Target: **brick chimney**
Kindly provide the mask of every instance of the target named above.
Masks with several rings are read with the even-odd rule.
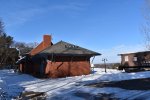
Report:
[[[43,38],[43,49],[48,48],[46,47],[51,46],[51,36],[49,35],[44,35]]]
[[[49,35],[43,35],[43,41],[35,48],[31,50],[29,54],[32,55],[34,55],[45,49],[50,46],[51,46],[51,36]]]

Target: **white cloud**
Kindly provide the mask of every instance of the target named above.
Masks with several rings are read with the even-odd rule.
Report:
[[[109,49],[102,49],[97,51],[100,52],[102,55],[98,57],[95,58],[94,63],[103,63],[102,60],[102,58],[107,58],[108,62],[107,60],[108,63],[113,63],[120,62],[120,56],[118,56],[118,54],[127,53],[135,52],[144,51],[146,50],[145,46],[142,44],[139,44],[135,45],[119,45]]]
[[[8,14],[6,24],[8,26],[19,25],[23,24],[28,21],[35,17],[36,15],[40,14],[45,10],[43,10],[39,8],[31,8],[33,9],[28,9],[20,11],[12,12]]]
[[[52,11],[53,14],[56,12],[62,11],[64,14],[66,11],[69,16],[70,14],[70,18],[72,16],[78,15],[78,13],[81,13],[77,11],[81,11],[87,6],[89,5],[86,3],[84,4],[75,2],[71,2],[67,4],[62,4],[48,5],[44,7],[39,6],[35,8],[36,7],[32,8],[28,8],[24,10],[19,10],[19,9],[14,12],[10,12],[8,13],[6,19],[5,17],[6,21],[6,25],[8,26],[19,25],[24,24],[24,23],[37,17],[37,16],[41,16],[43,15],[47,16],[48,13],[49,15]]]

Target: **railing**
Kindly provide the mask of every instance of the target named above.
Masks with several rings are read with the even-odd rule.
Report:
[[[150,61],[143,61],[142,63],[141,61],[141,66],[150,66]]]

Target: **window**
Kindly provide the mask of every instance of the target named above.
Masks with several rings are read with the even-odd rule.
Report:
[[[125,56],[125,61],[128,61],[128,56]]]
[[[137,61],[137,57],[135,57],[134,56],[133,61]]]

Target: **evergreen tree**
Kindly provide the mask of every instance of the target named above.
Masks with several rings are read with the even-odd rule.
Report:
[[[12,37],[8,35],[4,32],[4,25],[2,21],[0,19],[0,67],[13,64],[14,65],[18,56],[18,51],[14,48],[10,48],[10,47],[13,42],[13,37]]]

